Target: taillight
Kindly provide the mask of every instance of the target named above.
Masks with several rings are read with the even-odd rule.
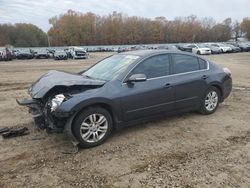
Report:
[[[231,73],[232,74],[230,70],[227,68],[223,68],[223,71],[230,77],[231,77]]]

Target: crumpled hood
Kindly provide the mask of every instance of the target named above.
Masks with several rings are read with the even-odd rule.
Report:
[[[77,86],[75,85],[82,86],[101,86],[105,84],[105,81],[92,79],[86,78],[84,76],[77,74],[66,73],[66,72],[51,70],[53,71],[50,71],[46,74],[42,76],[35,82],[32,85],[28,90],[28,92],[32,98],[43,98],[46,94],[49,91],[53,88],[57,86]]]

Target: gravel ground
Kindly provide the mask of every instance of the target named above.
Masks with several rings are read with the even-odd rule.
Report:
[[[63,70],[74,72],[84,69],[100,59],[111,54],[105,53],[93,53],[90,59],[73,61],[35,60],[4,62],[0,62],[0,127],[27,126],[30,131],[30,135],[9,139],[0,139],[0,187],[89,187],[196,187],[249,187],[250,183],[250,72],[250,53],[243,53],[208,56],[206,57],[232,70],[234,83],[233,90],[229,98],[221,104],[216,113],[206,116],[195,113],[189,113],[127,128],[114,133],[103,145],[90,149],[81,149],[77,154],[62,154],[73,147],[70,143],[62,134],[50,134],[36,129],[31,117],[26,108],[20,107],[15,103],[15,98],[27,97],[26,91],[28,86],[41,75],[52,69]]]

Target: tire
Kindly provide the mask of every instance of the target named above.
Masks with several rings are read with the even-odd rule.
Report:
[[[202,99],[201,105],[199,111],[201,114],[208,115],[214,113],[217,109],[219,105],[219,103],[221,99],[221,94],[219,90],[215,87],[212,86],[208,88],[204,95]]]
[[[103,108],[97,106],[95,107],[90,107],[84,110],[78,115],[73,123],[73,125],[72,130],[74,135],[79,142],[79,146],[83,148],[88,148],[97,146],[103,143],[110,135],[112,131],[113,125],[112,117],[111,116],[109,112]],[[100,121],[99,125],[98,121]],[[95,122],[94,124],[92,123]]]
[[[196,54],[201,55],[201,52],[199,51],[196,52],[198,53]]]

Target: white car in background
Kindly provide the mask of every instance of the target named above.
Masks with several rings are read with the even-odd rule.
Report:
[[[210,55],[211,53],[211,49],[206,46],[203,44],[191,44],[186,47],[192,48],[192,53],[194,53],[200,55]]]
[[[78,47],[69,47],[68,52],[69,50],[70,57],[74,59],[86,59],[88,58],[88,54],[86,50],[82,48]]]
[[[224,53],[232,52],[232,48],[228,46],[221,43],[214,43],[210,45],[212,45],[213,46],[218,47],[222,50],[220,51]]]

